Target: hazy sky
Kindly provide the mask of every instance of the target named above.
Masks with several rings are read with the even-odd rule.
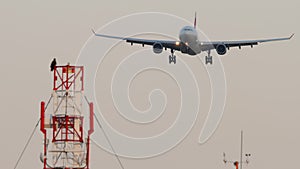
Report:
[[[300,58],[298,54],[299,40],[297,31],[300,30],[299,18],[300,14],[299,10],[300,2],[296,0],[277,1],[265,0],[240,1],[236,0],[218,1],[156,1],[70,1],[2,1],[0,3],[0,54],[2,62],[0,62],[1,92],[1,156],[2,168],[13,168],[15,163],[39,117],[39,101],[48,99],[51,93],[51,74],[49,70],[49,65],[54,56],[60,63],[75,63],[81,49],[91,35],[90,28],[98,28],[117,18],[137,12],[161,12],[173,14],[188,20],[193,21],[194,10],[198,15],[198,27],[212,40],[233,40],[263,38],[288,36],[292,33],[297,33],[291,41],[263,44],[252,49],[247,47],[242,50],[234,49],[229,51],[226,55],[221,57],[226,75],[227,87],[227,98],[225,110],[221,123],[211,139],[203,145],[198,144],[198,138],[206,116],[210,101],[209,88],[209,80],[205,70],[205,66],[200,63],[198,69],[190,57],[185,61],[196,69],[197,81],[202,83],[200,90],[203,107],[191,132],[180,144],[167,153],[153,158],[138,160],[134,159],[122,158],[125,169],[152,168],[170,168],[175,169],[190,168],[217,169],[234,167],[222,164],[222,155],[223,151],[227,152],[229,159],[237,159],[239,150],[239,133],[242,128],[245,133],[245,151],[252,153],[251,163],[246,168],[253,169],[263,168],[268,169],[297,168],[300,149],[300,110],[299,105],[300,88],[299,68]],[[38,156],[42,150],[42,136],[38,129],[18,168],[43,168]],[[114,156],[92,145],[92,158],[91,168],[120,168]],[[131,129],[132,134],[143,133],[142,128],[151,133],[151,128],[142,127],[134,130],[131,123],[127,126],[122,126],[125,131]],[[137,83],[133,89],[133,98],[143,94],[137,93],[143,86]],[[152,124],[155,129],[166,126],[162,123]],[[157,24],[165,24],[166,29],[174,29],[163,22]],[[161,57],[167,57],[168,53],[163,53]],[[150,71],[149,78],[155,78]],[[142,102],[136,102],[136,104],[148,104]],[[130,45],[123,45],[125,50]],[[179,94],[172,91],[168,94]],[[163,89],[166,84],[161,84]]]

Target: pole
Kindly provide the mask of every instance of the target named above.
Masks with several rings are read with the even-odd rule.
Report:
[[[243,148],[243,131],[241,131],[241,144],[240,157],[240,169],[242,169],[242,165],[243,161],[242,162]]]

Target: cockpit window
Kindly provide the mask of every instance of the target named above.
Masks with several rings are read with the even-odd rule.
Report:
[[[192,29],[190,28],[186,28],[183,30],[188,31],[192,31]]]

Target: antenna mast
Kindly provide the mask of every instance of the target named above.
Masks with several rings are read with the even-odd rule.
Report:
[[[45,102],[41,101],[41,118],[40,129],[44,136],[44,141],[43,152],[40,157],[43,164],[43,169],[89,169],[90,165],[90,138],[94,130],[94,118],[93,103],[90,103],[84,106],[83,102],[84,84],[84,66],[75,66],[68,64],[61,66],[54,66],[53,71],[53,89],[51,98],[53,98],[52,104],[53,110],[46,111],[45,106]],[[88,130],[85,130],[84,124],[87,123]]]
[[[240,157],[240,169],[242,169],[242,165],[243,161],[242,162],[243,158],[242,160],[243,156],[242,157],[243,153],[243,132],[241,129],[241,144]]]

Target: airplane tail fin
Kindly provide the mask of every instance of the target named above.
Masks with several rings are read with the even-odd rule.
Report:
[[[194,23],[194,27],[196,30],[196,24],[197,18],[196,13],[195,11]]]

